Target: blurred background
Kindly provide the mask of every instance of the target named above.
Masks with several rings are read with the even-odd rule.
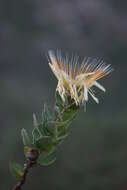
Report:
[[[11,189],[16,181],[10,176],[8,165],[10,160],[15,160],[23,164],[24,159],[22,139],[20,133],[22,127],[26,128],[30,131],[32,127],[32,113],[36,112],[39,119],[44,102],[47,102],[50,107],[53,107],[55,100],[54,94],[57,82],[49,67],[46,56],[49,49],[60,49],[64,52],[78,54],[82,60],[84,56],[98,57],[104,59],[107,63],[111,64],[115,70],[114,72],[100,81],[108,91],[104,94],[97,90],[97,95],[100,100],[99,106],[91,99],[88,104],[86,113],[81,110],[71,127],[69,136],[59,149],[57,153],[57,160],[55,164],[49,167],[35,167],[30,173],[24,189],[51,190],[67,190],[71,189],[75,190],[79,189],[92,190],[108,190],[112,189],[127,190],[127,90],[126,86],[127,64],[127,1],[113,0],[56,0],[52,1],[48,0],[44,1],[40,0],[0,0],[0,116],[0,178],[0,190]]]

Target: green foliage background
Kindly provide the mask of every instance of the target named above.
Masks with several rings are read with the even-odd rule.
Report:
[[[63,1],[43,1],[25,0],[21,1],[17,0],[1,0],[0,3],[0,113],[1,117],[0,134],[0,190],[10,189],[15,182],[10,175],[8,165],[10,160],[15,160],[23,163],[24,158],[22,141],[20,133],[21,129],[25,128],[30,132],[32,125],[32,114],[37,112],[37,117],[40,118],[43,105],[45,101],[52,108],[55,102],[55,90],[57,82],[50,69],[45,55],[48,49],[60,49],[64,52],[72,53],[76,53],[82,57],[85,56],[100,57],[104,59],[107,63],[111,63],[115,71],[100,82],[108,89],[105,95],[97,90],[97,94],[100,100],[100,104],[96,105],[91,99],[87,106],[87,112],[85,113],[81,109],[71,126],[70,135],[60,147],[57,153],[57,161],[51,167],[41,167],[33,168],[29,176],[24,189],[46,189],[63,190],[67,189],[104,190],[117,189],[123,190],[127,188],[127,110],[126,98],[127,94],[126,82],[127,58],[126,54],[127,48],[127,40],[126,36],[127,30],[127,26],[126,22],[127,16],[126,9],[127,5],[126,1],[112,0],[89,0],[83,1],[79,0],[69,1],[61,0]]]

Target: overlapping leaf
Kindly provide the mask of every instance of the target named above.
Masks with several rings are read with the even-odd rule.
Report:
[[[17,163],[13,162],[10,162],[10,170],[13,176],[18,180],[20,180],[22,177],[23,173],[23,169],[21,165]]]
[[[33,123],[34,127],[32,131],[32,134],[33,140],[30,139],[26,130],[22,128],[22,132],[21,132],[23,140],[25,146],[24,151],[26,156],[30,148],[33,147],[37,149],[38,150],[40,155],[39,157],[39,161],[40,165],[48,165],[54,162],[56,158],[55,155],[55,151],[58,145],[68,136],[69,128],[68,128],[70,124],[75,116],[78,110],[78,108],[71,99],[70,97],[66,98],[66,102],[63,102],[58,92],[56,92],[56,103],[54,111],[54,114],[51,114],[45,103],[44,108],[42,115],[42,118],[40,122],[38,122],[35,114],[33,114]]]

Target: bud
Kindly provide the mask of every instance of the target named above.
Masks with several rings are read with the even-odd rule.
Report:
[[[34,162],[38,159],[39,153],[37,149],[30,148],[27,154],[28,161],[29,159],[30,161]]]

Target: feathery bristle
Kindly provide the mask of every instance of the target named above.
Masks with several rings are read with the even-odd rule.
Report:
[[[85,57],[80,66],[79,65],[79,58],[77,55],[75,56],[72,55],[71,60],[68,55],[67,53],[64,59],[64,56],[63,58],[60,51],[57,51],[57,54],[50,50],[49,53],[49,64],[53,72],[57,78],[59,82],[58,83],[57,89],[59,92],[63,100],[65,99],[64,96],[66,95],[71,96],[71,98],[75,100],[76,105],[80,104],[84,102],[88,101],[88,92],[96,102],[99,103],[99,101],[95,96],[92,90],[91,89],[92,85],[97,87],[101,90],[105,92],[105,88],[96,81],[107,75],[111,72],[113,71],[110,64],[107,65],[103,60],[99,59],[93,59],[89,57]]]

